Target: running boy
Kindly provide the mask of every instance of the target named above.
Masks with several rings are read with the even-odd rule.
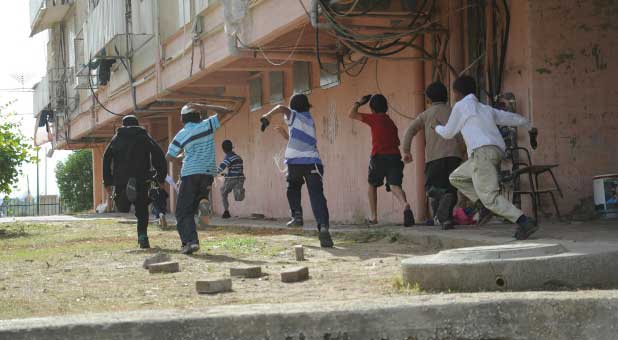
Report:
[[[396,125],[386,113],[388,109],[387,99],[379,93],[374,95],[367,95],[355,102],[349,113],[349,117],[362,122],[370,126],[372,138],[372,150],[369,164],[368,187],[368,195],[371,213],[371,217],[367,222],[371,224],[377,224],[377,188],[383,185],[386,177],[386,191],[392,191],[403,207],[404,226],[408,227],[414,225],[414,217],[402,188],[403,170],[404,166],[399,149],[400,142]],[[373,114],[359,113],[357,109],[368,103]]]
[[[234,192],[234,197],[236,201],[240,201],[244,200],[245,193],[244,184],[245,179],[243,162],[242,158],[233,151],[233,143],[229,140],[224,140],[222,144],[222,148],[225,153],[225,159],[219,164],[218,172],[221,173],[227,168],[228,169],[227,174],[224,174],[225,178],[223,186],[221,187],[222,203],[224,208],[224,212],[222,218],[226,219],[231,217],[229,210],[229,205],[228,196],[230,192]]]
[[[334,247],[329,230],[329,213],[326,199],[323,192],[323,176],[324,172],[323,165],[318,152],[315,123],[309,110],[311,106],[306,95],[302,94],[294,94],[290,100],[289,108],[279,104],[261,118],[262,132],[269,124],[270,117],[277,113],[283,114],[284,119],[288,126],[289,135],[283,130],[277,129],[288,141],[285,153],[285,159],[288,169],[287,179],[288,183],[287,194],[288,201],[292,215],[292,219],[288,225],[303,225],[303,219],[301,201],[301,193],[302,185],[306,182],[312,208],[319,232],[320,247]]]
[[[498,179],[498,169],[505,154],[506,145],[496,125],[511,126],[518,126],[530,129],[530,123],[526,118],[510,112],[499,110],[479,102],[476,96],[476,82],[471,76],[461,76],[454,81],[453,88],[457,102],[454,106],[449,119],[445,126],[441,125],[436,126],[435,130],[438,134],[447,139],[454,138],[460,131],[466,144],[469,158],[450,175],[450,181],[457,189],[474,202],[480,201],[486,209],[518,225],[514,238],[524,240],[538,230],[536,222],[525,215],[501,194]]]
[[[199,207],[200,217],[207,216],[209,208],[208,199],[213,181],[213,176],[217,174],[217,167],[215,161],[214,133],[220,126],[219,118],[230,111],[221,107],[218,114],[202,120],[201,111],[213,106],[190,103],[181,108],[181,119],[184,125],[183,129],[179,131],[168,148],[167,158],[170,162],[182,157],[179,154],[184,153],[181,175],[181,182],[177,199],[176,211],[177,227],[182,244],[181,253],[190,254],[199,250],[199,241],[194,217]]]
[[[425,92],[426,97],[431,103],[431,107],[417,116],[406,131],[403,142],[404,163],[412,162],[412,156],[410,152],[412,139],[419,131],[424,130],[426,144],[425,149],[425,189],[430,199],[436,225],[440,225],[444,230],[454,228],[453,217],[453,209],[457,202],[457,190],[449,181],[450,174],[461,164],[463,158],[463,151],[459,139],[444,139],[434,131],[433,127],[449,120],[451,109],[447,103],[448,99],[447,88],[440,82],[434,82],[428,86]]]

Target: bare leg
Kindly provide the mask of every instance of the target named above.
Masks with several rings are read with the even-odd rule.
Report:
[[[370,218],[372,222],[377,222],[377,187],[370,185],[368,187],[368,195],[371,214]]]
[[[391,185],[391,190],[394,195],[404,207],[404,210],[410,208],[410,206],[407,200],[405,192],[403,191],[401,187]]]

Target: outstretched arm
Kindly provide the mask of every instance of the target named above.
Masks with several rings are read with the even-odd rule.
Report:
[[[524,128],[528,132],[532,127],[528,119],[518,114],[494,108],[493,107],[492,111],[495,121],[497,125],[510,126],[515,126]]]
[[[285,128],[281,126],[276,126],[275,129],[285,140],[289,140],[289,135]]]
[[[455,137],[459,133],[463,127],[468,117],[462,108],[462,105],[458,103],[453,108],[450,116],[448,122],[444,125],[439,125],[435,127],[435,131],[441,136],[446,139],[451,139]]]
[[[355,102],[349,112],[349,118],[356,120],[362,120],[362,116],[358,111],[359,108],[364,105],[368,103],[371,97],[371,95],[365,95]]]

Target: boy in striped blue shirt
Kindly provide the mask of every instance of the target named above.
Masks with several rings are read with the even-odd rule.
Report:
[[[301,186],[306,183],[314,216],[316,220],[319,233],[320,247],[334,247],[329,230],[329,213],[326,199],[323,192],[323,179],[324,169],[318,152],[315,123],[309,110],[311,106],[306,95],[302,94],[295,94],[290,100],[290,108],[279,105],[261,117],[262,131],[268,126],[270,117],[276,113],[282,113],[288,126],[289,134],[282,129],[277,129],[288,141],[285,153],[285,159],[288,169],[287,179],[288,183],[287,196],[293,219],[288,224],[288,226],[303,226],[303,220],[301,198]]]
[[[183,129],[177,133],[169,147],[166,158],[171,161],[182,159],[181,181],[176,208],[177,227],[182,243],[181,253],[190,254],[199,250],[199,241],[194,217],[199,208],[201,223],[206,218],[209,212],[208,198],[212,186],[214,175],[218,174],[215,160],[214,133],[220,126],[219,118],[230,111],[226,109],[208,105],[190,103],[182,107],[181,114],[181,119],[184,125]],[[220,111],[218,115],[214,115],[202,120],[200,111],[210,108]]]
[[[222,203],[224,208],[223,219],[230,218],[228,196],[230,192],[234,192],[234,198],[236,201],[240,201],[244,200],[245,194],[244,183],[245,179],[244,172],[244,167],[242,158],[233,151],[233,143],[229,140],[224,140],[222,144],[222,148],[226,155],[224,159],[219,165],[218,172],[221,173],[227,168],[227,174],[224,174],[225,178],[223,186],[221,187]]]

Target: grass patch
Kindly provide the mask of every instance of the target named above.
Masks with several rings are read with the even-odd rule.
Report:
[[[392,287],[396,293],[408,295],[416,295],[422,293],[423,291],[418,282],[413,283],[413,284],[405,282],[401,276],[397,276],[392,279]]]

